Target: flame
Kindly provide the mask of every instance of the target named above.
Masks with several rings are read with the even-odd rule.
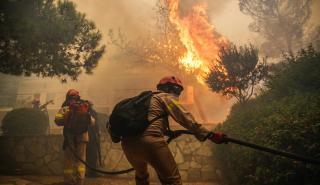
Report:
[[[194,5],[189,13],[185,16],[181,17],[179,13],[179,0],[168,0],[169,18],[170,22],[174,24],[178,30],[180,39],[186,49],[186,53],[179,58],[179,62],[185,71],[195,73],[197,78],[199,82],[203,83],[203,77],[207,76],[211,69],[221,70],[225,73],[225,70],[219,61],[219,56],[218,56],[220,48],[229,46],[228,40],[222,36],[215,30],[214,26],[209,23],[209,19],[206,14],[207,4],[203,3],[198,3]]]

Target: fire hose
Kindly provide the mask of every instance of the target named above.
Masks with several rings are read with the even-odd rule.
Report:
[[[80,157],[78,156],[74,150],[70,145],[67,138],[66,140],[65,138],[65,143],[67,147],[71,152],[77,160],[78,160],[82,163],[89,169],[96,172],[107,175],[116,175],[128,173],[132,171],[134,171],[134,169],[132,168],[127,169],[118,171],[108,171],[100,169],[98,169],[94,167],[93,167]]]
[[[320,161],[316,159],[303,156],[292,153],[287,152],[274,149],[258,145],[240,140],[225,136],[223,139],[223,143],[232,143],[248,147],[257,150],[265,152],[284,157],[289,158],[294,160],[308,163],[318,165],[320,165]],[[117,171],[106,171],[101,169],[97,169],[89,165],[87,162],[80,158],[69,144],[67,140],[65,140],[67,146],[73,154],[75,158],[81,162],[89,169],[96,172],[107,175],[116,175],[128,173],[135,170],[133,168]],[[193,135],[193,133],[187,130],[175,130],[177,131],[172,131],[168,136],[167,142],[168,144],[174,139],[184,134],[187,135]]]
[[[315,159],[288,152],[283,151],[270,148],[247,142],[229,137],[227,136],[225,136],[222,142],[225,143],[232,143],[248,147],[257,150],[269,153],[280,156],[292,159],[298,161],[304,162],[312,164],[320,165],[320,160]],[[177,130],[176,133],[178,136],[182,134],[194,135],[191,132],[187,130]],[[167,139],[170,140],[171,138]]]
[[[78,160],[82,163],[89,169],[96,172],[107,175],[116,175],[128,173],[135,170],[133,169],[135,168],[124,169],[126,170],[112,171],[108,171],[100,169],[95,168],[93,167],[76,154],[76,153],[73,148],[69,144],[67,139],[65,139],[65,143],[67,147],[71,152],[77,160]],[[182,134],[186,134],[183,132],[178,132],[181,131],[185,131],[183,130],[176,130],[178,131],[173,131],[169,134],[169,138],[167,140],[168,145],[172,140],[178,137]],[[191,132],[188,134],[192,134]]]

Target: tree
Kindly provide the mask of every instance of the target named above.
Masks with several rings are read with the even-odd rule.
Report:
[[[206,82],[213,92],[221,93],[229,98],[234,97],[241,103],[248,101],[253,94],[254,88],[267,74],[267,67],[265,58],[262,62],[259,62],[258,51],[253,45],[246,45],[238,47],[236,45],[232,45],[228,48],[222,48],[219,54],[220,62],[224,68],[224,70],[211,69],[211,70],[206,80]]]
[[[295,50],[300,47],[303,41],[304,31],[304,27],[310,17],[311,11],[310,4],[311,6],[311,0],[270,0],[266,1],[262,0],[239,0],[240,10],[245,14],[251,16],[255,21],[248,26],[251,31],[259,33],[266,41],[261,45],[261,49],[269,56],[277,56],[284,51],[292,53]]]
[[[155,29],[150,30],[150,33],[131,41],[127,39],[123,33],[119,30],[117,34],[111,29],[109,33],[109,37],[110,43],[120,49],[120,55],[123,56],[127,55],[130,56],[130,59],[136,59],[136,61],[141,62],[152,64],[160,65],[164,67],[170,71],[176,73],[181,73],[181,65],[178,61],[181,56],[186,52],[186,48],[185,48],[180,40],[179,34],[174,24],[170,22],[169,17],[169,11],[167,3],[167,0],[157,0],[156,5],[154,9],[156,14],[155,19]],[[134,62],[132,67],[138,67]]]
[[[320,79],[319,75],[320,67],[320,53],[310,47],[301,50],[294,56],[284,58],[283,62],[275,64],[277,67],[269,70],[271,74],[267,76],[265,92],[250,100],[245,104],[235,104],[232,108],[228,117],[224,122],[214,130],[232,134],[232,136],[264,146],[302,155],[309,157],[319,158],[320,148]],[[317,165],[311,165],[303,162],[299,162],[273,155],[265,155],[245,147],[236,146],[232,147],[220,147],[214,148],[217,166],[219,166],[222,173],[225,177],[232,177],[227,179],[226,184],[251,185],[283,185],[287,184],[294,185],[315,185],[320,183],[320,167]]]
[[[315,50],[311,45],[309,47],[303,48],[295,55],[290,55],[284,56],[284,58],[280,63],[274,64],[270,66],[270,72],[267,79],[265,81],[266,90],[265,91],[272,95],[275,98],[291,96],[299,92],[315,92],[319,91],[320,87],[320,78],[319,74],[320,66],[320,52]]]
[[[32,74],[43,77],[58,77],[64,82],[69,78],[76,80],[83,70],[87,73],[92,73],[92,71],[97,65],[105,49],[104,45],[100,46],[100,41],[102,37],[101,33],[97,30],[94,23],[86,19],[85,15],[76,11],[74,3],[67,0],[57,2],[53,0],[26,0],[16,1],[4,0],[0,2],[0,72],[7,74],[29,76]]]

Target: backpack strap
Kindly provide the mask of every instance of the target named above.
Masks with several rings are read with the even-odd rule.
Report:
[[[167,116],[170,116],[166,113],[163,114],[156,117],[150,121],[150,124],[155,121],[159,119]],[[175,133],[174,132],[174,131],[171,130],[169,125],[169,121],[168,123],[167,128],[165,135],[169,136]],[[159,91],[156,92],[153,92],[153,96],[155,94],[163,93]],[[164,104],[164,103],[161,99],[160,97],[159,99],[162,103],[163,106]],[[164,110],[164,107],[163,108]]]
[[[150,124],[161,118],[168,116],[167,114],[164,114],[160,115],[156,117],[149,121]],[[157,92],[152,92],[152,96],[158,94],[162,92],[159,91],[155,91]]]
[[[170,139],[170,141],[175,138],[181,135],[181,134],[175,131],[176,130],[171,130],[169,122],[168,121],[167,127],[167,131],[166,129],[165,135],[169,137]],[[151,121],[156,121],[156,120],[166,116],[168,116],[168,114],[163,114],[165,115],[161,115],[151,120],[150,122],[151,124]],[[157,91],[159,92],[153,92],[153,94],[158,94],[162,92]],[[164,103],[161,99],[160,97],[159,99],[163,104],[164,106]]]

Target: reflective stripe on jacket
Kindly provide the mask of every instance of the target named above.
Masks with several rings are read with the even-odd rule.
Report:
[[[81,134],[75,134],[77,135],[70,133],[66,132],[64,128],[64,134],[63,132],[64,136],[73,137],[75,137],[77,142],[88,142],[89,140],[89,138],[88,131],[85,132]],[[55,120],[57,125],[61,126],[63,126],[63,124],[59,125],[57,122],[57,120],[61,120],[61,122],[64,122],[64,116],[67,111],[69,111],[69,107],[68,106],[64,106],[60,108],[58,112],[55,116]],[[96,122],[95,118],[91,115],[91,121],[89,126],[93,126]]]
[[[168,93],[161,92],[161,93],[156,94],[152,97],[151,101],[148,115],[148,119],[151,120],[159,116],[164,115],[169,115],[178,123],[185,128],[193,132],[196,138],[201,141],[204,141],[208,135],[210,131],[208,130],[200,124],[198,124],[190,112],[187,111],[179,102],[178,97]],[[167,117],[163,117],[150,124],[146,130],[143,135],[156,135],[163,136],[167,130],[168,122]]]

